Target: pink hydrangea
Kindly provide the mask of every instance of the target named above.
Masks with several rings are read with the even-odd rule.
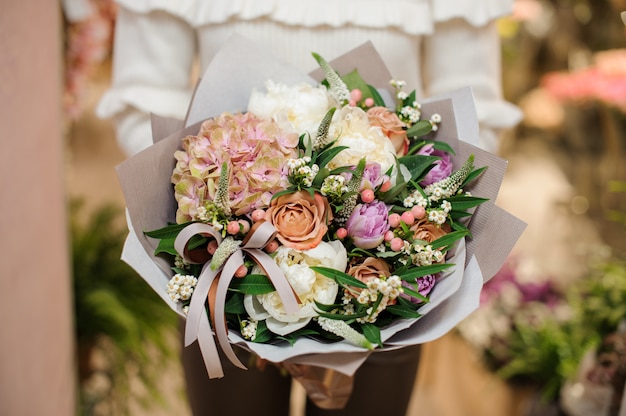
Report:
[[[232,212],[237,216],[246,214],[256,209],[267,206],[273,194],[288,186],[286,160],[297,156],[298,135],[283,131],[274,121],[261,119],[251,114],[235,114],[225,113],[215,118],[207,120],[202,124],[198,135],[185,137],[182,142],[183,149],[174,153],[177,162],[172,175],[172,182],[175,186],[175,197],[178,203],[177,222],[182,222],[196,219],[197,208],[214,199],[223,163],[228,164],[229,174],[229,199]],[[197,179],[201,179],[203,186],[198,186]]]

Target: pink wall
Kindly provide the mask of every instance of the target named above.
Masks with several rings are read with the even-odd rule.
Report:
[[[74,349],[72,331],[70,279],[66,229],[64,185],[64,150],[61,113],[61,31],[59,2],[46,0],[4,0],[0,17],[0,268],[0,395],[0,414],[14,416],[47,415],[62,416],[75,414]]]

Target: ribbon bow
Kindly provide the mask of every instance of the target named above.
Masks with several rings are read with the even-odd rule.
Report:
[[[268,222],[262,221],[254,224],[237,250],[231,254],[221,267],[216,270],[211,269],[210,262],[206,262],[202,269],[189,306],[185,329],[185,346],[189,346],[197,339],[199,344],[207,371],[210,378],[220,378],[224,375],[208,315],[205,307],[205,303],[214,280],[218,277],[214,311],[215,335],[226,357],[237,367],[247,369],[237,357],[232,349],[228,340],[228,330],[225,319],[224,305],[228,288],[238,268],[243,264],[243,252],[247,254],[262,267],[278,293],[282,301],[286,312],[295,314],[299,311],[298,300],[288,281],[278,266],[271,257],[261,250],[272,240],[276,233],[274,226]],[[186,247],[192,237],[198,234],[214,236],[219,246],[222,240],[221,234],[210,225],[202,223],[193,223],[182,229],[175,241],[175,248],[186,262],[196,263],[187,256]]]

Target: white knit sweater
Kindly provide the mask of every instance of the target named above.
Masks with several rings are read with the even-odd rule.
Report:
[[[481,128],[482,146],[492,151],[497,151],[497,130],[515,125],[519,118],[519,110],[502,99],[500,69],[500,46],[494,20],[510,12],[512,0],[118,0],[120,8],[117,20],[112,85],[100,101],[97,111],[101,117],[116,117],[118,142],[127,155],[131,155],[151,144],[149,113],[183,119],[195,80],[190,79],[194,62],[198,62],[202,72],[222,45],[233,33],[238,33],[262,45],[282,61],[287,62],[307,73],[317,67],[310,53],[315,51],[328,59],[332,59],[367,41],[371,41],[382,57],[394,78],[407,81],[407,90],[417,89],[418,97],[430,96],[467,86],[473,87]]]

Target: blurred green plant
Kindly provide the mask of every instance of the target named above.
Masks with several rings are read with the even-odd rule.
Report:
[[[609,259],[592,266],[586,276],[572,284],[566,294],[566,302],[572,311],[568,320],[558,320],[554,317],[546,317],[540,323],[516,320],[508,338],[508,354],[509,360],[496,370],[497,374],[507,381],[528,383],[538,386],[545,401],[554,401],[558,398],[561,388],[566,381],[575,377],[583,357],[588,351],[597,347],[605,336],[616,331],[620,323],[626,316],[626,262],[619,259]]]
[[[70,202],[70,223],[76,336],[78,356],[80,415],[91,415],[96,413],[96,408],[106,401],[105,414],[128,414],[130,398],[145,406],[155,402],[164,403],[163,397],[156,388],[164,360],[173,356],[176,350],[177,317],[153,291],[120,257],[126,233],[123,221],[123,212],[111,205],[105,205],[85,215],[82,201],[74,200]],[[106,388],[94,388],[93,375],[98,376]],[[143,386],[141,393],[131,386],[132,379],[140,381]],[[94,355],[104,357],[105,364],[94,364]]]
[[[626,260],[621,257],[604,255],[592,262],[584,276],[574,281],[565,289],[556,288],[550,279],[535,279],[531,281],[518,275],[518,268],[515,259],[510,259],[495,277],[484,286],[480,308],[457,327],[460,334],[480,355],[486,368],[515,387],[535,389],[544,404],[557,404],[563,385],[577,376],[584,357],[599,346],[606,336],[615,332],[626,317]]]

